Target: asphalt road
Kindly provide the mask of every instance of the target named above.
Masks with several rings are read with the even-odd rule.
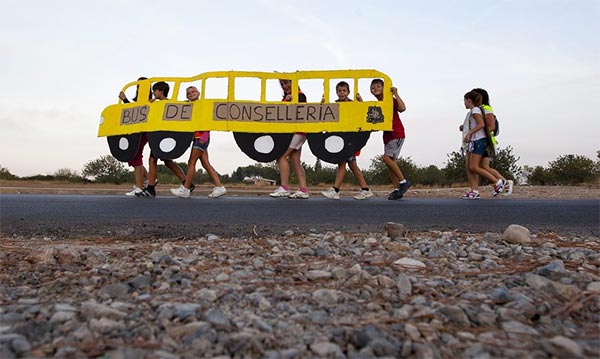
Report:
[[[279,234],[290,229],[297,233],[335,231],[381,232],[386,222],[402,223],[411,230],[460,230],[468,232],[502,232],[510,224],[522,225],[534,232],[553,232],[586,236],[600,236],[600,201],[596,200],[487,199],[468,201],[457,199],[427,199],[407,198],[397,201],[377,198],[361,201],[345,198],[338,201],[317,197],[306,200],[274,199],[267,197],[236,197],[230,196],[214,199],[199,196],[186,199],[159,197],[152,199],[105,195],[44,195],[0,194],[0,231],[6,235],[40,236],[69,238],[85,236],[142,238],[155,237],[163,238],[182,237],[196,238],[210,233],[225,236],[247,236],[255,232],[260,235]]]

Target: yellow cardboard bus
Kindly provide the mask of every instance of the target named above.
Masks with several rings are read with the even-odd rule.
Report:
[[[340,79],[351,83],[351,94],[359,93],[359,83],[367,83],[376,78],[384,80],[384,93],[390,93],[391,81],[387,75],[375,70],[329,70],[323,71],[271,72],[232,71],[207,72],[191,77],[157,77],[131,82],[123,87],[124,92],[135,88],[139,94],[151,94],[151,85],[162,80],[170,85],[169,100],[151,101],[151,96],[138,96],[135,102],[125,103],[121,101],[105,108],[102,113],[98,133],[98,137],[107,137],[111,154],[122,162],[133,158],[138,150],[143,133],[147,135],[149,145],[154,156],[161,159],[177,159],[189,148],[194,131],[231,131],[240,149],[251,158],[259,162],[269,162],[278,158],[287,149],[294,132],[306,133],[310,149],[317,158],[330,163],[338,163],[345,160],[365,145],[372,131],[391,130],[393,115],[393,100],[391,95],[379,101],[367,94],[372,100],[344,102],[336,102],[331,94],[335,92],[335,85]],[[267,90],[281,79],[292,80],[292,100],[287,102],[267,96]],[[321,85],[319,92],[317,101],[298,102],[298,91],[304,80]],[[200,90],[200,99],[191,102],[184,99],[186,89],[191,83]],[[250,80],[254,98],[248,99],[241,95],[239,90],[245,80]],[[209,94],[213,81],[218,79],[222,93],[216,95]]]

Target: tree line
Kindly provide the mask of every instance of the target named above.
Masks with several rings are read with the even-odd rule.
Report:
[[[600,176],[600,149],[597,153],[596,161],[582,155],[569,154],[560,156],[553,161],[549,162],[547,167],[539,166],[527,166],[521,167],[517,163],[521,157],[516,156],[512,147],[508,146],[498,151],[492,165],[508,179],[532,185],[575,185],[585,183],[598,183]],[[55,180],[82,183],[90,182],[103,183],[134,183],[134,173],[125,165],[109,155],[104,155],[85,164],[80,174],[67,168],[58,169],[53,175],[40,175],[21,177],[11,174],[9,169],[0,166],[0,180],[42,180],[51,181]],[[464,157],[459,151],[448,153],[444,168],[439,168],[435,165],[419,166],[409,157],[399,157],[398,163],[404,174],[415,185],[442,187],[463,184],[467,181]],[[225,183],[242,183],[246,177],[259,176],[268,179],[279,180],[276,162],[263,164],[259,163],[248,166],[239,167],[230,174],[221,175],[221,180]],[[313,165],[303,163],[306,173],[307,181],[310,185],[331,184],[335,179],[336,166],[323,166],[319,160]],[[369,185],[389,185],[389,172],[381,156],[375,156],[367,169],[362,170]],[[178,183],[177,179],[165,165],[159,165],[157,176],[160,183]],[[196,173],[194,183],[211,182],[207,173],[200,169]],[[349,170],[344,182],[350,184],[357,184]],[[179,165],[186,171],[188,164],[180,161]],[[296,180],[293,175],[290,179],[294,184]]]

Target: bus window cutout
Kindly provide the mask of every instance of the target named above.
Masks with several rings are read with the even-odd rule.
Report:
[[[177,101],[188,101],[187,98],[187,88],[191,86],[195,87],[198,91],[200,96],[202,96],[202,83],[201,79],[196,81],[188,82],[183,82],[180,84],[177,99]]]
[[[265,96],[265,100],[269,102],[277,102],[282,100],[283,96],[283,92],[280,84],[280,80],[278,79],[267,79],[266,81]]]
[[[245,77],[235,78],[235,87],[234,99],[242,101],[260,101],[261,93],[261,79],[257,78]]]
[[[205,80],[204,96],[200,97],[203,99],[219,99],[226,100],[228,92],[228,78],[209,78]]]
[[[345,78],[341,78],[339,79],[333,79],[329,81],[329,95],[328,102],[334,102],[338,99],[337,90],[336,88],[337,84],[343,81],[349,84],[349,93],[348,98],[353,101],[356,101],[356,95],[354,85],[354,80],[352,79]],[[327,97],[326,100],[327,102]]]
[[[299,87],[306,97],[308,103],[320,103],[324,92],[324,80],[320,79],[304,79],[299,81]]]

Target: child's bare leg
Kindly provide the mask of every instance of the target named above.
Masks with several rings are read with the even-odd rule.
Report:
[[[149,160],[148,173],[148,179],[150,186],[154,186],[156,182],[157,174],[157,165],[158,159],[154,157],[150,156]]]
[[[352,161],[348,163],[348,164],[361,189],[364,188],[368,188],[368,184],[367,184],[363,174],[362,172],[355,161]]]
[[[186,189],[190,189],[195,175],[196,169],[196,165],[197,161],[201,155],[201,151],[195,148],[193,148],[190,154],[184,186]]]
[[[396,161],[391,157],[384,155],[383,158],[384,163],[385,163],[390,171],[390,175],[392,183],[394,187],[398,186],[398,182],[403,180],[405,178],[404,177]]]
[[[288,156],[295,150],[291,148],[288,148],[284,154],[277,159],[278,169],[279,167],[281,186],[284,187],[288,187],[289,185],[290,170],[290,166],[288,162]]]
[[[482,157],[480,164],[481,167],[489,172],[495,177],[504,180],[502,181],[506,181],[506,178],[499,173],[496,169],[490,167],[491,158],[487,157]]]
[[[336,176],[335,181],[333,187],[338,189],[339,190],[340,189],[344,179],[346,172],[346,161],[342,161],[338,166],[336,170]]]
[[[298,178],[299,186],[302,190],[307,188],[306,177],[304,169],[301,163],[301,149],[298,150],[293,150],[289,157],[290,157],[291,165],[297,178]]]
[[[183,182],[186,180],[186,176],[182,168],[176,164],[173,160],[165,160],[164,163],[180,181]]]
[[[216,171],[212,166],[209,161],[209,157],[207,151],[199,151],[201,152],[200,159],[202,165],[205,169],[209,175],[215,186],[216,187],[222,187],[222,184],[219,177],[217,172]]]
[[[139,166],[134,166],[134,171],[135,183],[136,187],[142,189],[144,186],[144,177],[145,168],[141,165]]]
[[[498,180],[497,178],[492,175],[492,174],[479,166],[480,161],[482,156],[472,153],[471,154],[469,162],[469,167],[472,172],[477,174],[487,179],[492,183],[495,184]]]

